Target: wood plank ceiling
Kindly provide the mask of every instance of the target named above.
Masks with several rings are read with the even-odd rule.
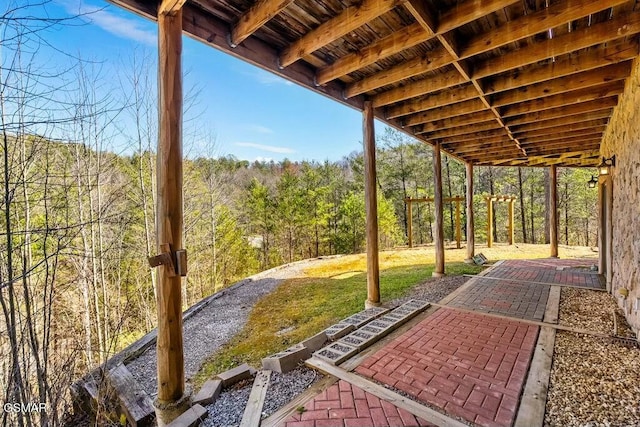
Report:
[[[431,145],[439,140],[447,153],[476,165],[569,166],[593,166],[599,162],[599,147],[603,133],[639,51],[640,7],[635,1],[621,0],[400,0],[187,0],[183,10],[183,29],[194,38],[360,110],[365,99],[372,100],[378,118]],[[158,3],[154,0],[110,0],[116,4],[155,20]]]

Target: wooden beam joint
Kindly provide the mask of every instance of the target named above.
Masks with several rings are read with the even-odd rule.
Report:
[[[161,253],[157,255],[148,258],[148,262],[151,268],[153,268],[164,265],[166,269],[168,277],[174,277],[178,276],[185,277],[187,274],[187,253],[184,249],[173,251],[172,252],[171,245],[167,243],[160,244]]]

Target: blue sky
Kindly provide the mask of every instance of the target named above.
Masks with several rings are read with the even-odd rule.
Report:
[[[204,134],[215,135],[217,155],[231,154],[246,160],[265,159],[281,160],[286,157],[292,160],[335,160],[361,148],[361,113],[209,47],[185,37],[183,49],[183,69],[186,73],[184,82],[185,89],[196,86],[199,91],[199,102],[195,109],[199,111],[198,128]],[[132,51],[143,51],[156,58],[156,24],[101,0],[82,1],[78,0],[54,0],[49,8],[52,13],[69,15],[79,12],[91,12],[85,17],[86,25],[61,28],[51,34],[52,43],[65,50],[103,63],[106,68],[116,68],[131,61]],[[203,136],[192,141],[191,153],[196,154],[209,142]],[[377,123],[377,131],[382,132],[384,125]],[[106,74],[118,71],[106,69]],[[62,57],[54,61],[70,60]]]

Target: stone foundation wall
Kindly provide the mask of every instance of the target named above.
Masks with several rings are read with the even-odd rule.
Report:
[[[604,136],[601,147],[601,155],[608,157],[616,154],[616,166],[612,169],[611,176],[613,187],[612,222],[612,275],[611,280],[612,292],[623,309],[630,324],[636,331],[640,331],[640,56],[634,62],[631,76],[626,83],[624,92],[620,97],[618,105],[615,109]],[[625,299],[619,296],[619,288],[629,289],[629,296]]]

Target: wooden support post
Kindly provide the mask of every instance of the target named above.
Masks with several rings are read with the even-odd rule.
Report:
[[[473,258],[475,255],[474,221],[473,198],[474,191],[473,186],[473,164],[467,161],[466,165],[466,229],[467,249],[467,253],[465,262],[469,263],[473,263]]]
[[[409,249],[413,247],[412,221],[412,202],[411,197],[408,197],[407,202],[406,200],[407,206],[407,231],[408,243]]]
[[[434,239],[435,245],[435,268],[432,274],[435,277],[439,277],[444,276],[445,272],[444,236],[443,217],[443,205],[442,182],[441,157],[441,143],[438,141],[434,146],[433,164],[434,168],[434,196],[436,223]]]
[[[183,106],[181,61],[182,43],[182,10],[178,9],[158,14],[159,66],[159,127],[157,157],[157,207],[156,230],[159,253],[168,245],[175,264],[175,251],[182,248],[183,222],[182,186],[183,182],[182,161],[182,110]],[[174,273],[168,265],[159,265],[156,270],[158,287],[157,302],[158,325],[157,330],[157,358],[158,392],[156,405],[159,425],[166,425],[180,414],[182,403],[186,401],[184,394],[184,374],[182,324],[181,276]]]
[[[487,200],[487,248],[491,248],[493,244],[493,198],[489,197]]]
[[[363,113],[363,134],[364,156],[365,178],[365,196],[366,218],[367,248],[367,300],[364,307],[375,306],[380,305],[379,267],[378,238],[377,197],[376,162],[375,152],[376,150],[375,144],[374,117],[373,105],[371,101],[365,101]]]
[[[461,249],[461,216],[460,201],[456,201],[456,233],[456,239],[457,249]]]
[[[549,206],[550,210],[549,220],[550,228],[549,232],[551,249],[550,247],[550,256],[554,258],[558,258],[558,228],[557,205],[557,169],[555,165],[550,165],[550,190],[549,194],[550,200]]]
[[[508,241],[509,245],[513,245],[514,243],[514,207],[515,199],[510,199],[508,202],[508,216],[509,214],[508,223]]]

